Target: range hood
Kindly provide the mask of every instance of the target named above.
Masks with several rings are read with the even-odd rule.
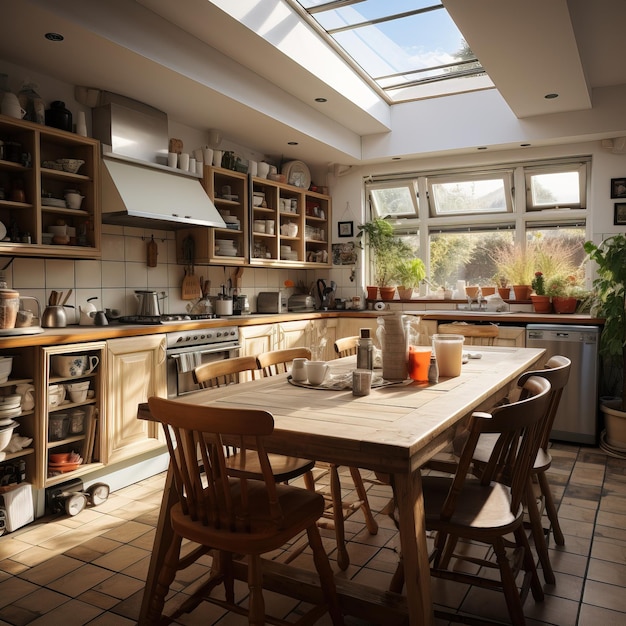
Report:
[[[203,188],[197,175],[168,167],[159,163],[159,158],[166,162],[168,149],[168,126],[166,114],[142,103],[108,92],[100,92],[100,106],[94,108],[92,117],[94,136],[101,141],[103,149],[102,188],[102,221],[106,223],[145,227],[150,226],[168,230],[197,225],[201,226],[226,228],[226,224]]]

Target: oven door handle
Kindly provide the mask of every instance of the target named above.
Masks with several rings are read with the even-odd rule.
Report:
[[[241,344],[233,344],[231,345],[223,345],[212,349],[200,350],[196,350],[190,349],[189,352],[194,352],[200,355],[214,354],[215,353],[241,349]],[[182,353],[177,353],[169,355],[173,359],[180,359]]]

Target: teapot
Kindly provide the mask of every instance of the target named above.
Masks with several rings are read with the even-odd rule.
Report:
[[[4,93],[1,104],[1,110],[2,114],[18,119],[22,119],[26,115],[26,111],[20,106],[19,100],[17,95],[8,91]]]
[[[80,317],[79,321],[79,325],[83,326],[88,325],[94,325],[95,321],[96,307],[90,302],[98,297],[93,297],[89,298],[84,306],[79,306],[79,313]]]

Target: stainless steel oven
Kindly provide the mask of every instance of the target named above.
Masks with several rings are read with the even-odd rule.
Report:
[[[238,327],[218,327],[209,329],[191,330],[185,330],[167,333],[167,345],[166,350],[168,399],[198,391],[200,387],[194,383],[192,370],[197,366],[205,363],[240,356],[239,331]]]

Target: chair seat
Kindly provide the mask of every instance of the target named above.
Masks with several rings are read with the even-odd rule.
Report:
[[[171,508],[171,521],[174,531],[191,540],[207,546],[214,546],[229,552],[251,554],[261,554],[277,549],[316,521],[323,514],[324,500],[322,496],[308,490],[283,484],[275,486],[278,502],[283,514],[281,528],[277,530],[275,522],[270,511],[268,495],[264,482],[259,480],[248,480],[247,484],[248,510],[253,511],[255,516],[237,519],[236,529],[231,529],[225,515],[222,521],[223,528],[216,529],[183,513],[181,502],[176,504]],[[230,479],[234,504],[233,511],[236,516],[241,510],[238,501],[240,497],[239,479]],[[219,507],[221,513],[226,510],[226,505]],[[224,501],[223,493],[217,500]],[[244,532],[245,525],[249,523],[249,528]]]
[[[468,478],[463,486],[462,494],[457,501],[457,505],[450,520],[441,520],[441,512],[454,477],[434,476],[425,476],[423,480],[423,487],[425,510],[426,528],[430,530],[444,529],[454,535],[454,526],[462,526],[466,532],[469,527],[473,533],[487,532],[491,535],[497,528],[502,535],[514,528],[518,524],[524,509],[520,506],[517,516],[510,512],[511,492],[508,486],[500,483],[493,482],[486,486],[481,485],[478,480]]]
[[[299,477],[305,473],[311,471],[315,465],[315,461],[312,460],[269,453],[268,456],[274,477],[277,482],[286,482],[295,478]],[[249,478],[257,477],[262,474],[258,456],[255,452],[248,450],[244,453],[237,452],[226,458],[226,465],[231,475],[245,476]]]
[[[479,439],[473,459],[476,463],[483,463],[487,462],[497,440],[497,435],[493,434],[482,434]],[[551,466],[552,458],[549,452],[540,447],[536,455],[532,472],[545,471]],[[455,441],[455,451],[457,446]]]

